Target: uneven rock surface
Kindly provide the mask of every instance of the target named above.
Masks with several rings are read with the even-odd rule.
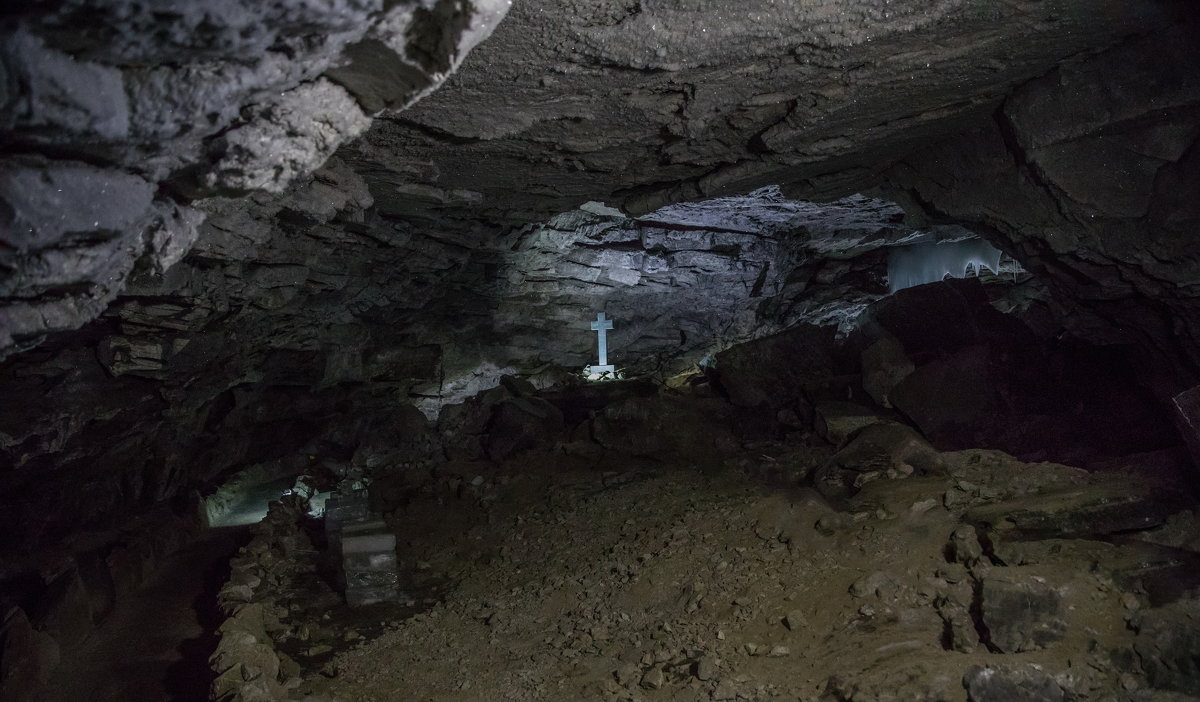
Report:
[[[1183,625],[1167,624],[1175,609],[1190,607],[1190,599],[1153,609],[1139,585],[1147,553],[1138,546],[1109,545],[1088,534],[1071,541],[1027,541],[1025,562],[1002,562],[990,553],[1007,537],[962,526],[963,513],[1065,486],[1103,484],[1117,475],[1093,475],[1065,466],[1023,464],[998,451],[942,453],[943,475],[919,477],[896,476],[871,485],[841,511],[806,489],[771,490],[736,467],[776,462],[786,450],[822,450],[768,442],[737,452],[724,469],[699,471],[662,466],[635,467],[615,449],[594,469],[552,454],[531,454],[517,466],[483,467],[472,492],[453,491],[449,474],[433,479],[388,519],[401,538],[397,556],[413,581],[447,581],[441,602],[414,616],[400,605],[378,605],[373,614],[385,624],[363,640],[354,639],[296,657],[305,672],[293,695],[322,699],[491,699],[733,700],[1044,699],[1101,699],[1121,688],[1185,692],[1195,677],[1173,661],[1191,646]],[[294,648],[312,627],[338,627],[335,619],[311,622],[300,614],[285,616],[279,639]],[[958,648],[948,636],[954,616],[963,617],[976,644]],[[452,507],[452,526],[436,502]]]

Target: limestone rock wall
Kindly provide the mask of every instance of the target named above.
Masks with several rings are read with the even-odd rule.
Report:
[[[1146,353],[1148,375],[1154,375],[1165,394],[1193,384],[1200,367],[1200,310],[1197,284],[1198,260],[1191,240],[1200,220],[1196,195],[1200,187],[1200,78],[1192,68],[1200,56],[1191,24],[1153,39],[1137,40],[1059,68],[1015,91],[989,124],[904,161],[889,172],[890,183],[909,197],[914,209],[958,222],[987,235],[1021,261],[1049,289],[1061,327],[1077,335],[1098,342],[1136,345]]]
[[[562,214],[543,224],[504,229],[479,225],[469,233],[389,217],[379,210],[365,180],[337,158],[283,194],[199,200],[209,214],[191,251],[165,274],[138,274],[95,323],[8,361],[0,389],[6,396],[40,398],[38,405],[9,404],[0,409],[6,482],[2,520],[24,545],[54,538],[60,531],[130,512],[253,463],[350,459],[355,446],[370,444],[427,453],[424,421],[412,404],[434,415],[439,407],[494,385],[503,373],[520,372],[540,384],[559,382],[595,359],[595,336],[587,326],[599,310],[618,321],[611,338],[612,359],[631,372],[669,375],[726,346],[801,322],[838,326],[885,292],[885,248],[913,236],[899,208],[885,201],[857,196],[825,205],[790,201],[771,188],[738,198],[671,207],[636,220],[593,204]],[[926,236],[963,236],[961,228],[933,227]]]
[[[77,328],[103,311],[136,272],[166,270],[190,249],[205,211],[191,205],[197,198],[261,191],[281,192],[294,180],[315,170],[343,143],[363,133],[381,110],[403,109],[438,86],[508,10],[506,0],[411,0],[397,3],[363,0],[265,4],[236,0],[198,4],[183,0],[148,5],[124,0],[83,0],[65,3],[17,3],[0,21],[0,131],[6,146],[0,162],[0,269],[6,273],[0,287],[0,357],[37,343],[46,333]]]

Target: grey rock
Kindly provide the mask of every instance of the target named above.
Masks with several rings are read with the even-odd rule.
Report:
[[[661,668],[655,667],[647,671],[641,676],[639,684],[643,689],[656,690],[662,687],[664,683],[664,676]]]
[[[957,527],[951,535],[949,547],[955,562],[964,566],[970,567],[978,563],[983,556],[983,550],[977,533],[974,527],[969,525]]]
[[[1192,695],[1200,695],[1200,634],[1200,600],[1190,595],[1163,607],[1139,612],[1134,622],[1137,634],[1133,647],[1151,687]]]
[[[1007,702],[1011,700],[1024,700],[1030,702],[1061,702],[1067,698],[1063,689],[1052,677],[1035,665],[1015,666],[987,666],[974,666],[964,675],[963,683],[967,690],[969,702]]]
[[[882,478],[902,478],[914,475],[940,474],[944,469],[940,454],[910,427],[892,422],[869,424],[854,434],[852,439],[817,471],[814,480],[816,488],[829,497],[844,497],[854,494],[868,482]]]
[[[889,419],[870,409],[854,403],[842,401],[828,401],[814,407],[814,423],[817,433],[838,448],[843,448],[853,435],[860,430],[871,425],[892,423]]]
[[[1002,524],[1010,536],[1067,537],[1110,534],[1140,529],[1148,529],[1162,524],[1175,509],[1176,498],[1137,478],[1051,491],[972,509],[967,512],[964,519],[975,524],[997,526]]]
[[[989,645],[1001,652],[1010,653],[1043,649],[1062,639],[1067,634],[1066,605],[1062,592],[1042,577],[1017,568],[1008,568],[1001,574],[984,577],[980,584],[980,615],[982,625],[987,632]]]
[[[310,173],[323,164],[341,144],[361,134],[370,124],[370,120],[346,91],[329,81],[319,80],[284,94],[274,103],[262,106],[249,125],[230,131],[222,137],[222,154],[213,170],[206,177],[204,184],[209,188],[220,191],[264,190],[270,192],[280,192],[297,177]]]
[[[897,338],[886,334],[862,352],[863,388],[877,403],[886,408],[892,407],[889,397],[890,391],[916,369],[912,362],[905,354],[903,346]]]
[[[0,52],[0,62],[9,79],[18,81],[22,88],[10,110],[9,122],[0,126],[6,129],[35,130],[44,134],[58,134],[51,143],[95,139],[116,140],[128,136],[130,122],[129,107],[121,71],[103,64],[77,60],[70,55],[46,46],[43,39],[26,31],[19,30],[4,38]]]

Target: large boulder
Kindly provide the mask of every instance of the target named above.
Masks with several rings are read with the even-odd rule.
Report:
[[[883,478],[896,479],[941,472],[944,468],[939,452],[910,427],[896,423],[870,424],[854,435],[850,441],[817,471],[814,480],[817,489],[828,497],[845,497],[853,495],[867,483]]]
[[[720,401],[664,395],[646,398],[631,398],[609,406],[595,416],[591,423],[593,439],[606,449],[624,454],[661,460],[676,459],[710,466],[741,447],[731,427],[733,423],[729,407]]]
[[[450,459],[476,460],[483,458],[499,461],[526,450],[556,442],[564,428],[563,413],[556,405],[538,396],[531,386],[514,378],[502,377],[500,385],[482,392],[460,404],[446,406],[438,417],[438,428]]]
[[[835,327],[821,327],[802,325],[778,334],[732,347],[716,355],[715,379],[733,404],[742,407],[791,408],[804,403],[816,392],[829,386],[835,375],[834,346]]]

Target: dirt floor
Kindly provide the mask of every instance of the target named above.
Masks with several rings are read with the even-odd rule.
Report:
[[[875,480],[837,509],[810,488],[784,488],[764,476],[789,473],[784,463],[820,463],[828,454],[805,458],[768,445],[710,472],[612,461],[585,469],[551,453],[497,469],[480,466],[482,480],[474,480],[469,465],[434,481],[406,507],[390,515],[405,579],[416,594],[408,603],[322,609],[321,599],[307,594],[278,638],[304,669],[293,696],[349,702],[404,700],[966,700],[1038,699],[1126,699],[1189,699],[1185,697],[1131,697],[1146,681],[1132,659],[1138,613],[1155,599],[1145,584],[1196,555],[1196,513],[1180,510],[1149,537],[1116,524],[1108,494],[1140,494],[1157,479],[1127,474],[1095,474],[1052,464],[1024,464],[996,451],[943,453],[938,474]],[[997,528],[978,533],[963,524],[990,520]]]

